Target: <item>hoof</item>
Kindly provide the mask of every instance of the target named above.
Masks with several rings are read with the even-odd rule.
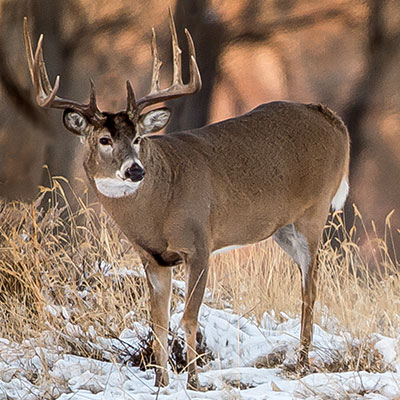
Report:
[[[169,385],[169,379],[167,371],[163,370],[156,370],[155,386],[160,387],[165,387]]]
[[[194,390],[198,390],[200,386],[197,375],[193,376],[189,376],[188,378],[187,385],[187,389]]]
[[[310,364],[308,363],[298,362],[296,366],[296,371],[300,376],[304,376],[310,373],[311,371]]]
[[[313,373],[318,372],[317,368],[311,364],[308,358],[304,359],[300,359],[300,357],[296,365],[296,373],[300,375],[300,376],[304,376]]]
[[[197,375],[193,375],[195,376],[190,376],[188,377],[187,388],[188,390],[192,390],[196,391],[205,392],[207,389],[207,387],[201,386],[198,379]]]

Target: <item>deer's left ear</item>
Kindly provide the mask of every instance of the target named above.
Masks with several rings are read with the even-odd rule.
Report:
[[[90,125],[87,119],[79,112],[70,109],[66,109],[63,114],[63,122],[65,127],[71,132],[79,136],[85,136],[88,131]]]
[[[150,111],[140,116],[138,121],[140,134],[142,135],[157,132],[164,128],[168,123],[170,119],[171,113],[168,108],[161,108],[154,110]]]

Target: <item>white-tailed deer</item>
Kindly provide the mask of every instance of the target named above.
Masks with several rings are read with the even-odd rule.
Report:
[[[42,54],[42,35],[33,54],[25,19],[24,30],[29,69],[40,107],[64,109],[63,120],[66,128],[84,139],[85,153],[84,167],[88,178],[100,201],[117,223],[140,255],[146,271],[150,294],[156,362],[156,385],[167,385],[168,334],[171,288],[171,267],[183,262],[187,270],[187,284],[186,305],[182,321],[187,340],[188,386],[198,387],[195,358],[197,319],[207,280],[209,257],[213,252],[229,246],[255,243],[272,237],[299,267],[302,279],[302,315],[300,345],[298,361],[300,367],[307,366],[312,333],[313,307],[316,295],[317,263],[317,250],[330,207],[337,210],[343,206],[348,192],[349,139],[347,130],[341,119],[325,106],[287,102],[274,102],[261,105],[244,115],[197,129],[162,135],[148,135],[165,128],[171,115],[166,107],[144,112],[147,106],[185,95],[196,93],[202,87],[192,39],[186,29],[190,55],[190,83],[183,84],[181,76],[181,51],[178,46],[172,15],[170,21],[172,38],[174,71],[172,85],[166,89],[159,89],[160,62],[157,53],[154,30],[152,43],[153,71],[150,93],[136,102],[131,85],[127,82],[127,109],[117,113],[101,112],[96,105],[94,86],[91,81],[90,103],[84,104],[58,97],[59,76],[51,87]]]

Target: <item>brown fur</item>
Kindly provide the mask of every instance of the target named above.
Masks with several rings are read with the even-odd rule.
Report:
[[[198,387],[195,358],[197,319],[207,279],[208,261],[212,251],[226,246],[254,243],[272,236],[298,265],[302,274],[302,322],[300,340],[299,366],[306,367],[312,335],[313,307],[316,295],[317,253],[318,245],[331,202],[348,173],[349,155],[349,137],[343,122],[327,106],[282,102],[264,104],[242,116],[194,130],[161,136],[143,137],[138,155],[135,142],[138,137],[157,131],[167,124],[170,117],[169,109],[161,108],[144,113],[145,107],[170,99],[195,93],[201,88],[201,78],[195,59],[194,45],[188,32],[191,77],[187,85],[182,84],[180,56],[171,10],[170,23],[174,53],[173,84],[167,89],[159,89],[159,69],[154,32],[152,41],[153,63],[152,85],[149,94],[135,102],[131,84],[127,82],[127,111],[116,114],[103,113],[97,108],[93,81],[88,105],[57,97],[59,77],[53,89],[49,85],[41,47],[43,38],[39,39],[37,49],[33,52],[25,18],[24,33],[28,64],[40,107],[64,109],[64,124],[72,133],[85,136],[86,156],[84,165],[89,181],[96,192],[98,187],[109,196],[129,195],[119,198],[105,197],[98,191],[99,199],[141,255],[148,279],[155,341],[155,355],[157,362],[156,385],[168,385],[167,362],[167,338],[171,289],[171,266],[184,261],[187,269],[187,286],[186,305],[182,322],[186,335],[188,350],[188,387]]]
[[[142,138],[139,157],[147,174],[137,192],[124,198],[107,198],[99,193],[100,200],[141,255],[149,280],[154,331],[157,337],[156,356],[158,366],[156,384],[163,385],[169,383],[166,371],[167,353],[167,339],[171,274],[169,266],[184,262],[188,272],[186,307],[182,323],[187,335],[189,371],[189,385],[198,386],[195,368],[195,340],[198,313],[207,279],[208,260],[212,251],[229,245],[254,243],[268,238],[281,228],[291,224],[307,239],[311,260],[309,276],[304,278],[300,364],[306,365],[312,334],[312,311],[315,298],[316,256],[318,245],[331,202],[343,178],[348,173],[349,153],[349,136],[343,123],[327,106],[282,102],[275,102],[262,105],[242,116],[194,130]],[[94,188],[93,177],[97,174],[98,158],[96,147],[90,140],[85,166],[88,177]],[[134,130],[129,133],[124,125],[124,135],[133,139],[136,134]]]

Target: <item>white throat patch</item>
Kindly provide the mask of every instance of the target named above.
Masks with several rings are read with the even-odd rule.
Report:
[[[97,188],[100,193],[107,197],[114,198],[119,198],[127,196],[136,192],[142,181],[138,182],[124,181],[120,179],[116,178],[95,178],[95,183]]]

